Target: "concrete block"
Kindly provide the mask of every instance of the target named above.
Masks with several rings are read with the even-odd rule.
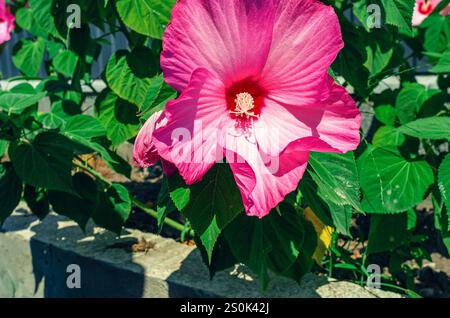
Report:
[[[362,297],[366,298],[381,297],[401,297],[394,293],[364,288],[349,282],[341,282],[310,274],[305,277],[300,285],[290,280],[277,277],[273,279],[266,291],[262,291],[258,283],[246,267],[241,265],[218,274],[210,281],[208,271],[201,259],[199,250],[159,236],[130,229],[120,238],[109,232],[89,225],[85,233],[73,222],[63,217],[51,214],[42,223],[22,206],[6,221],[0,233],[0,297],[195,297],[299,297],[303,298],[330,297]],[[71,264],[79,266],[81,288],[69,288],[67,282],[72,276],[67,271]],[[130,247],[144,237],[153,247],[146,252],[133,253]]]

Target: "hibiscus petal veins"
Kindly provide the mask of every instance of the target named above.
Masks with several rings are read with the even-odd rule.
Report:
[[[333,8],[315,0],[179,0],[173,9],[171,21],[164,34],[161,64],[165,80],[180,93],[179,98],[169,102],[163,112],[153,115],[144,126],[136,141],[134,158],[139,165],[144,166],[154,163],[160,158],[176,167],[188,185],[198,182],[215,163],[226,161],[230,165],[248,215],[263,217],[282,201],[286,195],[295,190],[306,168],[310,151],[343,153],[355,149],[360,141],[361,115],[350,95],[328,75],[328,69],[343,46],[339,23]]]

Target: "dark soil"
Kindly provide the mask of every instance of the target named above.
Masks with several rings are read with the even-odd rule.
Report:
[[[415,260],[409,260],[405,262],[412,270],[415,286],[414,291],[426,298],[450,298],[450,262],[449,255],[439,235],[434,226],[434,213],[429,202],[425,201],[425,203],[417,207],[416,213],[417,217],[416,229],[413,235],[425,235],[428,239],[420,244],[430,255],[431,260],[425,260],[421,267]],[[352,252],[352,258],[357,259],[361,259],[367,242],[370,224],[370,218],[362,216],[354,219],[354,223],[351,230],[354,237],[359,237],[359,241],[353,241],[349,242],[347,249]],[[384,274],[390,276],[389,269],[390,256],[386,253],[371,255],[367,263],[378,264],[383,268]],[[355,278],[352,272],[347,270],[338,270],[333,273],[333,278],[352,280]],[[396,276],[402,283],[402,287],[406,287],[406,276],[400,275]],[[342,247],[347,240],[340,239],[339,245]]]

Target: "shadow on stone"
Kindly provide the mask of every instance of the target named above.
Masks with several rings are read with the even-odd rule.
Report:
[[[5,225],[4,232],[21,231],[28,230],[32,234],[28,241],[29,251],[16,251],[12,248],[11,253],[16,253],[24,255],[31,254],[31,265],[26,263],[27,258],[21,260],[20,256],[8,264],[0,264],[0,269],[10,268],[4,275],[4,281],[12,286],[10,296],[21,296],[16,294],[18,288],[24,290],[33,290],[33,294],[25,296],[32,297],[62,298],[67,297],[142,297],[145,277],[144,268],[132,262],[131,246],[138,241],[134,238],[126,237],[118,239],[113,233],[95,230],[91,223],[85,233],[72,222],[68,222],[65,218],[51,214],[41,222],[31,215],[19,213],[10,217]],[[25,272],[32,270],[34,277],[34,286],[15,286],[26,284],[31,285],[32,281],[25,282],[21,279],[19,269]],[[74,265],[79,269],[80,288],[75,284],[78,277],[70,275],[76,273],[68,268]],[[98,258],[93,259],[90,255],[103,255],[108,255],[99,262]],[[123,271],[123,264],[127,264],[129,270]]]

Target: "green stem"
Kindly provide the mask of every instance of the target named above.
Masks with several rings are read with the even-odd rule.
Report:
[[[107,180],[87,163],[79,157],[75,158],[82,163],[73,162],[75,166],[86,171],[102,182],[108,186],[110,186],[113,184],[108,180]],[[142,210],[149,215],[157,220],[158,220],[158,216],[157,212],[152,209],[148,207],[142,202],[136,198],[132,198],[132,203],[137,207]],[[167,217],[162,221],[168,226],[183,233],[185,226]],[[191,229],[185,233],[192,237],[196,236],[195,235],[194,231]]]
[[[380,286],[388,287],[402,292],[410,297],[421,298],[423,297],[411,290],[403,288],[402,287],[387,283],[379,282]],[[354,283],[359,283],[355,281],[354,281]]]
[[[117,28],[100,36],[94,39],[95,40],[97,41],[98,40],[102,39],[111,35],[113,35],[118,32],[122,30],[123,29]],[[105,22],[103,23],[107,23],[109,22]]]
[[[77,167],[84,170],[92,175],[97,179],[108,186],[110,186],[113,184],[108,180],[107,180],[102,176],[86,162],[84,160],[77,156],[76,159],[82,163],[80,163],[74,162],[73,164]]]
[[[133,199],[133,204],[151,216],[156,219],[158,219],[158,217],[157,212],[150,208],[140,201],[134,198]],[[171,219],[166,217],[164,221],[165,224],[181,232],[185,231],[185,226]],[[192,237],[196,236],[195,235],[193,230],[189,229],[186,234],[187,234]]]
[[[91,89],[93,94],[97,94],[99,93],[95,88],[92,83],[92,82],[88,83],[87,84],[90,89]]]

